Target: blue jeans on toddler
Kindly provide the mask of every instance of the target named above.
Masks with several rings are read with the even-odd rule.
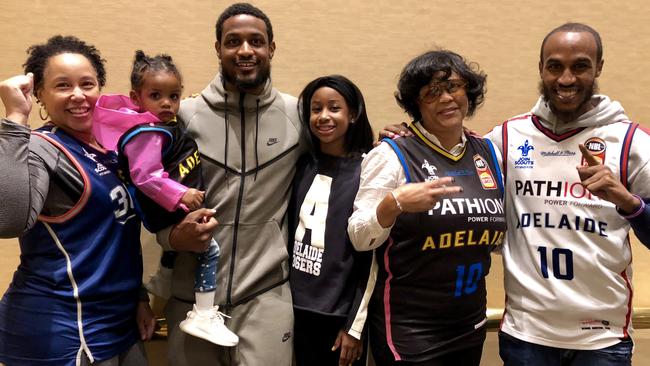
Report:
[[[215,240],[212,238],[208,249],[203,253],[196,255],[199,262],[195,275],[195,292],[208,292],[216,290],[216,276],[220,252],[219,246]]]
[[[499,334],[499,354],[504,363],[504,366],[631,366],[633,343],[630,338],[623,339],[618,343],[612,346],[596,350],[576,350],[550,347],[527,342],[514,337],[500,331]]]

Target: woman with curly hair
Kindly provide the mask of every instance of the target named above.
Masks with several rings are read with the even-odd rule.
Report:
[[[7,112],[6,117],[0,121],[0,170],[13,173],[0,176],[0,196],[4,201],[0,208],[0,237],[19,237],[21,262],[7,291],[0,302],[0,362],[9,365],[146,365],[146,359],[140,339],[150,338],[153,331],[153,316],[145,293],[141,294],[142,261],[139,237],[140,224],[126,188],[117,175],[117,154],[103,148],[95,139],[92,128],[95,105],[105,81],[104,61],[96,48],[74,37],[54,36],[45,43],[29,47],[24,74],[0,82],[0,96]],[[29,131],[28,120],[34,95],[40,106],[40,116],[47,123],[36,131]]]
[[[463,127],[465,118],[472,115],[484,99],[486,77],[475,64],[468,63],[458,54],[444,50],[427,52],[413,59],[404,67],[398,83],[397,102],[415,121],[409,126],[412,135],[385,141],[369,153],[362,163],[360,186],[355,202],[355,211],[350,219],[348,230],[352,243],[357,250],[376,250],[378,265],[377,283],[368,310],[369,336],[373,355],[378,365],[479,365],[486,331],[486,295],[485,278],[490,268],[490,251],[503,240],[505,229],[499,156],[489,141],[467,133]]]

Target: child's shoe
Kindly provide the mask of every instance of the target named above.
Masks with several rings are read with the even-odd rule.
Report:
[[[180,323],[180,329],[189,334],[206,340],[218,345],[227,346],[234,346],[238,344],[239,340],[238,336],[228,329],[224,323],[224,317],[229,317],[218,311],[219,307],[215,305],[211,310],[198,312],[195,304],[193,309],[187,313],[187,318]]]
[[[169,299],[171,296],[171,286],[173,269],[162,266],[159,266],[157,271],[149,280],[144,286],[148,292],[158,297],[165,299]]]

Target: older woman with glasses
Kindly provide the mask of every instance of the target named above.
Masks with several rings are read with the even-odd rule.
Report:
[[[396,94],[397,103],[415,120],[409,127],[412,135],[385,141],[368,154],[362,164],[360,188],[355,201],[355,211],[349,221],[348,231],[353,245],[359,251],[376,249],[377,269],[376,287],[370,299],[368,319],[373,355],[378,365],[479,365],[486,331],[486,297],[485,278],[490,268],[490,251],[503,240],[505,229],[499,156],[489,141],[464,132],[463,123],[466,117],[472,115],[484,99],[486,77],[475,64],[468,63],[456,53],[443,50],[427,52],[411,60],[402,71]]]

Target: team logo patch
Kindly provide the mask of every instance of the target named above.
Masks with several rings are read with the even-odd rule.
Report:
[[[106,174],[110,173],[105,165],[104,165],[96,160],[97,155],[93,153],[88,152],[85,148],[82,148],[84,154],[86,158],[90,159],[92,161],[96,164],[96,166],[94,170],[100,176],[106,175]]]
[[[480,181],[482,186],[486,190],[493,190],[497,188],[496,182],[494,177],[485,159],[481,156],[477,154],[473,156],[474,164]]]
[[[526,140],[523,144],[517,147],[521,154],[520,158],[515,161],[514,164],[515,168],[533,168],[534,162],[531,156],[531,151],[535,149],[533,145],[528,142],[530,141]]]
[[[586,148],[599,162],[601,165],[605,161],[606,151],[606,144],[604,140],[596,137],[592,137],[587,140],[584,144]],[[581,160],[581,165],[588,165],[584,157]]]
[[[427,181],[434,181],[439,179],[440,178],[436,175],[437,167],[431,164],[430,164],[425,158],[421,167],[423,169],[428,173],[428,177],[424,180]]]

